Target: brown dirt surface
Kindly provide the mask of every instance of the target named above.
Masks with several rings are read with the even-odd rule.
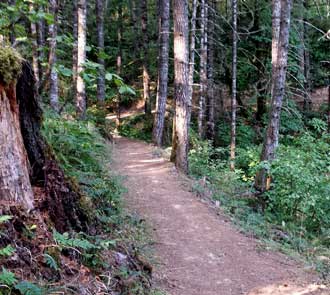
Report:
[[[173,165],[166,160],[156,155],[154,147],[143,142],[122,138],[117,138],[114,145],[114,168],[121,176],[126,176],[124,182],[128,192],[125,198],[128,209],[147,221],[153,228],[154,249],[158,263],[155,267],[154,274],[155,283],[169,294],[174,295],[237,295],[241,294],[252,295],[330,295],[329,288],[317,284],[317,276],[292,259],[282,254],[263,249],[258,241],[241,233],[230,223],[225,215],[218,215],[207,204],[196,197],[191,191],[186,179],[177,173]]]

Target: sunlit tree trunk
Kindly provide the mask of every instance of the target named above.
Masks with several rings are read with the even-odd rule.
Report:
[[[214,47],[215,33],[214,35],[215,27],[215,23],[216,19],[215,14],[216,5],[215,0],[209,0],[208,23],[208,57],[207,76],[208,80],[207,93],[207,102],[206,107],[207,115],[206,134],[206,138],[213,141],[215,137],[215,108],[214,85]]]
[[[200,138],[204,138],[205,130],[205,111],[206,107],[207,85],[208,83],[207,78],[207,66],[208,32],[207,28],[208,22],[208,5],[207,0],[201,0],[201,29],[200,52],[200,94],[199,98],[198,121],[198,133]]]
[[[35,21],[31,21],[30,26],[31,33],[32,53],[32,63],[37,90],[39,87],[39,81],[40,77],[39,70],[39,61],[38,56],[39,58],[38,49],[38,42],[37,25]],[[31,3],[30,2],[29,7],[30,13],[33,13],[35,9],[34,5]]]
[[[79,118],[84,119],[86,111],[86,99],[85,84],[83,79],[82,74],[84,70],[84,64],[86,60],[86,21],[87,5],[86,0],[78,0],[78,39],[77,62],[77,67],[76,90],[76,111]]]
[[[231,133],[230,156],[230,167],[233,171],[235,168],[235,164],[236,142],[236,123],[237,93],[237,39],[238,41],[237,34],[237,0],[232,0],[232,36],[233,40],[232,49],[232,86],[231,109]]]
[[[159,48],[158,75],[157,95],[156,102],[156,111],[154,124],[153,131],[153,141],[156,145],[161,146],[163,137],[164,124],[165,118],[167,96],[168,86],[168,79],[169,45],[170,16],[170,0],[160,0],[160,14],[159,37],[160,41]]]
[[[96,0],[96,5],[97,27],[97,32],[98,54],[98,63],[100,67],[98,71],[97,88],[97,98],[99,102],[103,103],[105,99],[105,63],[103,55],[104,55],[104,0]]]
[[[195,70],[195,57],[196,37],[196,27],[197,7],[197,0],[193,0],[192,5],[191,23],[190,34],[190,39],[189,58],[190,58],[189,67],[189,114],[191,114],[192,103],[193,95],[194,74]],[[190,117],[189,120],[190,122]]]
[[[272,161],[275,157],[275,152],[278,145],[279,138],[280,116],[283,98],[285,94],[285,86],[288,57],[289,38],[291,7],[292,5],[291,0],[273,0],[273,17],[272,24],[273,28],[272,45],[272,99],[268,125],[264,141],[261,157],[261,161]],[[261,169],[257,174],[255,181],[255,186],[258,191],[262,193],[268,189],[269,183],[267,180],[267,169]]]
[[[57,112],[59,108],[58,89],[58,75],[56,69],[57,56],[56,52],[57,44],[57,19],[58,5],[57,0],[49,0],[49,13],[53,15],[54,19],[53,23],[49,24],[48,28],[49,40],[49,55],[48,60],[50,72],[49,83],[50,106]]]
[[[141,0],[141,18],[142,40],[143,38],[142,50],[143,58],[142,56],[143,62],[143,97],[145,104],[145,113],[147,114],[151,114],[150,90],[150,78],[149,74],[148,55],[149,40],[148,29],[148,9],[147,0]]]
[[[188,132],[189,108],[189,42],[188,9],[188,0],[174,0],[173,3],[174,27],[174,85],[175,91],[174,95],[176,107],[175,110],[175,128],[173,138],[173,149],[175,152],[175,164],[178,169],[186,173],[188,172],[188,152],[189,136]]]
[[[116,62],[117,74],[120,75],[122,74],[122,42],[123,26],[122,17],[123,19],[122,12],[122,5],[120,2],[118,5],[117,24],[117,55]],[[116,123],[118,128],[120,126],[121,116],[121,95],[122,94],[118,93],[117,108],[117,121]]]
[[[34,208],[33,203],[34,197],[29,177],[29,164],[21,133],[19,118],[19,107],[16,98],[16,82],[12,81],[10,85],[6,85],[2,82],[0,82],[0,201],[2,209],[3,207],[16,205],[21,206],[28,211]]]

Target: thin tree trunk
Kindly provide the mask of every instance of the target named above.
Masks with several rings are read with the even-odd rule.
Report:
[[[261,161],[272,161],[275,157],[275,152],[278,145],[279,137],[280,117],[283,98],[285,94],[285,86],[288,55],[291,8],[292,5],[291,0],[273,0],[273,23],[272,52],[272,100],[268,126],[267,128],[261,156]],[[269,183],[267,180],[267,169],[262,169],[256,174],[255,186],[258,191],[262,193],[268,189]]]
[[[237,97],[237,39],[238,41],[237,34],[237,0],[232,0],[232,35],[233,39],[232,50],[232,86],[231,109],[231,133],[230,156],[230,166],[231,170],[235,170],[235,164],[236,142],[236,119]]]
[[[76,97],[77,93],[76,94],[77,75],[78,55],[78,0],[73,0],[73,32],[72,30],[73,37],[73,41],[72,60],[72,75],[73,93],[73,97]]]
[[[44,69],[42,64],[45,62],[45,52],[44,50],[46,42],[45,36],[46,34],[45,30],[46,30],[45,20],[44,19],[40,19],[37,24],[37,39],[39,51],[38,49],[38,54],[39,70],[40,68],[39,75],[39,81],[41,81],[44,79],[43,75],[43,71]],[[38,11],[43,12],[44,10],[44,8],[41,4]]]
[[[117,74],[120,75],[122,74],[122,36],[123,32],[122,13],[122,5],[123,4],[119,3],[117,19],[117,45],[118,49],[116,62]],[[118,128],[120,126],[121,116],[121,95],[122,94],[118,93],[117,110],[117,120],[116,124]]]
[[[188,156],[189,134],[188,130],[189,110],[189,39],[188,10],[188,0],[173,0],[174,24],[174,85],[175,91],[174,95],[176,107],[175,110],[175,126],[173,142],[173,150],[175,150],[175,163],[177,168],[185,173],[188,173]]]
[[[143,44],[142,48],[143,60],[143,97],[145,104],[145,113],[147,114],[151,114],[150,90],[150,79],[148,65],[148,46],[149,42],[148,29],[148,9],[147,0],[141,0],[141,22],[142,34]]]
[[[133,42],[134,52],[135,60],[137,57],[137,53],[140,52],[140,35],[138,19],[139,11],[139,6],[137,5],[137,1],[139,0],[131,0],[131,11],[132,25],[134,37],[133,35]]]
[[[198,133],[200,138],[204,138],[205,130],[205,115],[207,88],[207,58],[208,36],[208,32],[207,28],[208,20],[208,5],[207,0],[201,0],[201,38],[200,45],[201,43],[200,54],[200,95],[199,100],[198,123]]]
[[[156,111],[154,124],[153,131],[153,141],[156,145],[161,146],[162,144],[164,126],[166,107],[167,96],[168,88],[169,48],[169,41],[170,19],[170,0],[160,0],[160,19],[159,34],[160,38],[159,47],[158,75],[157,95],[156,102]]]
[[[97,27],[97,31],[98,53],[98,63],[100,67],[98,71],[97,88],[97,98],[100,103],[103,103],[105,99],[105,63],[103,55],[104,55],[104,0],[96,0],[96,5]]]
[[[190,43],[189,56],[190,60],[189,67],[189,114],[191,114],[193,95],[194,74],[195,70],[195,57],[196,37],[196,27],[197,7],[197,0],[193,0],[192,7],[191,23],[190,36]],[[190,123],[190,119],[189,117],[189,121]]]
[[[38,47],[37,24],[33,21],[31,21],[30,26],[31,33],[32,53],[32,63],[37,90],[39,87],[39,81],[40,77],[39,70],[39,62],[38,58],[39,56],[38,51]],[[33,4],[31,2],[29,5],[30,14],[31,13],[33,12],[35,8]]]
[[[213,141],[215,137],[215,107],[214,86],[214,44],[215,32],[214,34],[215,26],[215,22],[216,18],[215,15],[215,11],[216,7],[215,0],[209,0],[208,25],[208,59],[207,76],[208,80],[207,103],[206,107],[207,113],[207,119],[206,138]]]
[[[86,60],[86,25],[87,9],[87,5],[86,0],[78,0],[78,36],[77,67],[76,90],[76,110],[78,118],[84,119],[86,111],[86,99],[85,84],[83,79],[82,74],[84,70],[84,64]]]
[[[9,85],[5,85],[0,81],[0,165],[0,202],[2,207],[6,205],[20,205],[26,210],[31,210],[35,207],[33,206],[34,196],[29,177],[29,164],[27,159],[27,155],[22,138],[19,119],[19,107],[16,98],[16,82],[13,82]]]
[[[58,91],[58,75],[56,69],[57,56],[56,52],[57,44],[57,19],[58,5],[57,0],[49,0],[49,11],[54,17],[54,22],[50,24],[48,28],[49,40],[49,55],[48,60],[50,71],[49,83],[50,87],[49,86],[50,103],[51,107],[57,112],[59,108]]]

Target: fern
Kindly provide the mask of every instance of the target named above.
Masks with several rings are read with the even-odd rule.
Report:
[[[0,217],[0,224],[4,223],[10,220],[11,218],[12,220],[12,216],[8,215],[3,215],[1,216]]]
[[[0,249],[0,256],[4,256],[9,257],[15,252],[15,249],[10,245],[9,245],[4,248]]]
[[[14,273],[11,272],[7,270],[6,270],[3,266],[2,271],[0,274],[0,284],[6,285],[11,287],[12,286],[17,282],[17,280]]]
[[[61,246],[65,248],[65,247],[69,247],[78,248],[87,251],[95,250],[99,248],[99,247],[94,244],[90,242],[86,239],[80,238],[70,238],[68,234],[68,233],[61,234],[56,231],[54,231],[53,234],[54,240]]]
[[[50,255],[46,253],[47,254],[44,254],[45,261],[47,265],[51,268],[55,270],[56,270],[60,269],[58,267],[58,265],[55,259]]]
[[[41,288],[36,285],[31,283],[32,282],[25,281],[23,281],[15,285],[15,289],[19,291],[22,295],[41,295],[45,294]]]

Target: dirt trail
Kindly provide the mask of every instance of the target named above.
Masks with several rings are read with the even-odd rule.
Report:
[[[156,156],[153,147],[142,142],[130,140],[125,138],[118,138],[115,143],[114,154],[115,168],[121,175],[126,176],[125,184],[128,189],[126,197],[127,205],[131,211],[135,211],[154,228],[155,250],[160,265],[156,267],[154,276],[157,284],[171,295],[237,295],[241,294],[256,295],[296,295],[315,294],[330,295],[329,289],[320,289],[314,284],[315,276],[305,270],[295,262],[283,255],[269,251],[259,250],[257,241],[238,232],[224,217],[218,215],[189,191],[188,185],[184,183],[183,179],[176,171],[172,164],[163,159]]]

